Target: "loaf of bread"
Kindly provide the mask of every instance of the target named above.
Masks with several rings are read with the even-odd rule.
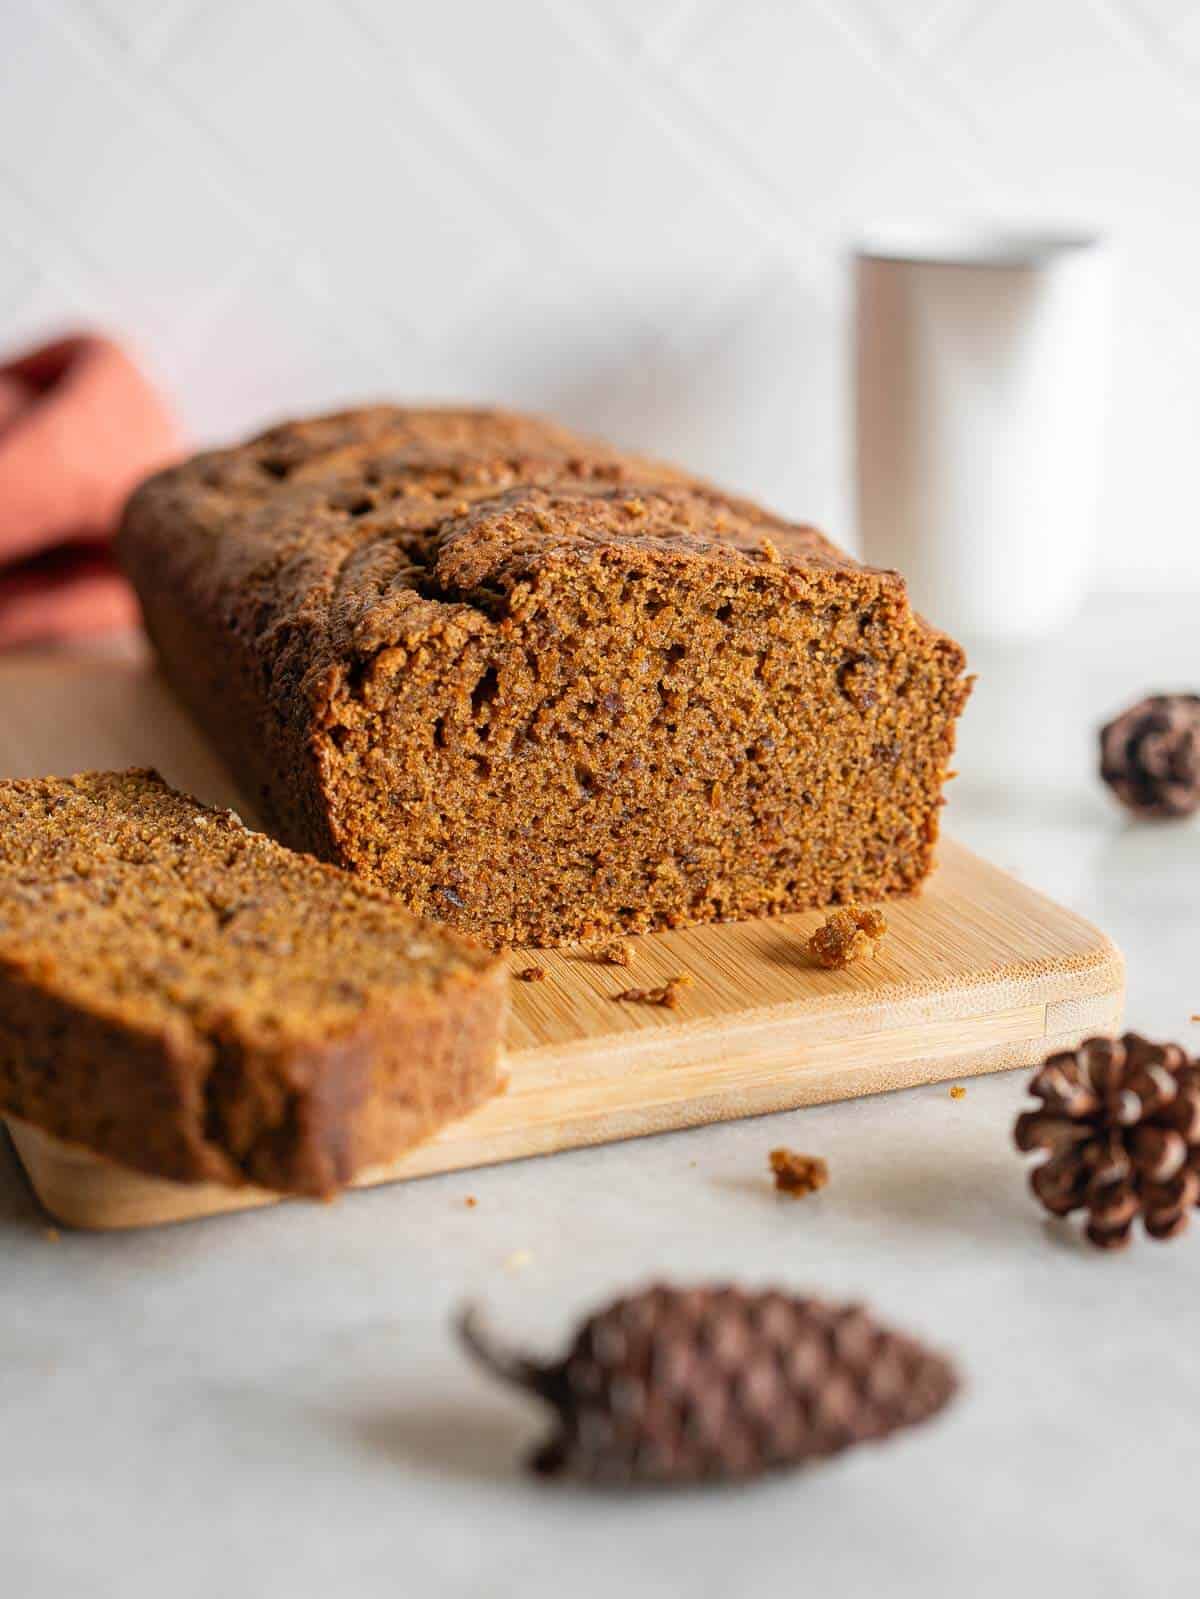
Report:
[[[419,922],[383,892],[247,830],[232,813],[213,811],[170,789],[154,772],[133,771],[0,784],[0,1110],[125,1164],[168,1179],[253,1184],[288,1193],[328,1196],[366,1166],[387,1161],[494,1092],[508,978],[496,957],[446,928]]]
[[[201,456],[144,484],[129,503],[118,545],[167,675],[278,836],[394,891],[409,907],[500,943],[551,944],[578,937],[748,916],[913,890],[929,872],[956,720],[968,690],[960,647],[912,614],[900,576],[859,566],[821,536],[673,470],[528,418],[487,411],[416,411],[382,407],[274,429],[241,448]]]

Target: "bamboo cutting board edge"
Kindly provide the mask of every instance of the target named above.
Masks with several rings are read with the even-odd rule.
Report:
[[[837,1100],[1028,1067],[1055,1050],[1072,1047],[1089,1034],[1114,1031],[1120,1024],[1124,994],[1120,988],[1067,1003],[1070,1025],[1061,1032],[1053,1029],[1063,1018],[1056,1004],[1017,1009],[1021,1034],[1040,1021],[1043,1030],[969,1050],[886,1063],[878,1059],[803,1073],[781,1070],[756,1082],[701,1091],[692,1081],[685,1096],[631,1110],[599,1109],[569,1125],[549,1114],[535,1121],[487,1127],[505,1115],[505,1094],[392,1165],[362,1173],[352,1187],[368,1188],[705,1125],[724,1120],[775,1113]],[[118,1166],[10,1117],[7,1124],[12,1143],[42,1206],[60,1224],[88,1231],[131,1230],[262,1208],[282,1203],[278,1196],[259,1190],[173,1184]],[[984,1035],[992,1018],[967,1019],[973,1043]],[[1001,1013],[1000,1028],[1012,1013]]]
[[[393,1164],[361,1174],[354,1187],[369,1187],[748,1116],[1032,1065],[1055,1049],[1071,1047],[1090,1033],[1113,1031],[1120,1023],[1124,995],[1122,958],[1099,934],[1094,960],[1069,973],[1068,992],[1052,998],[1053,985],[1043,973],[1036,997],[971,1014],[931,1017],[915,1004],[901,1025],[821,1041],[796,1032],[795,1018],[767,1016],[757,1049],[732,1050],[722,1032],[710,1032],[705,1050],[691,1049],[673,1064],[630,1069],[622,1060],[598,1080],[564,1066],[557,1086],[537,1083],[532,1051],[511,1056],[511,1083],[505,1092]],[[62,1224],[86,1230],[126,1230],[279,1204],[278,1196],[256,1190],[174,1184],[117,1166],[10,1118],[11,1139],[42,1206]],[[982,985],[983,991],[1013,1000],[1011,984]]]

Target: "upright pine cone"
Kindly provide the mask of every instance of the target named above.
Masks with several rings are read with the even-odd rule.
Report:
[[[1051,1157],[1032,1171],[1031,1187],[1044,1206],[1058,1216],[1085,1208],[1089,1215],[1087,1237],[1097,1246],[1111,1250],[1128,1244],[1134,1219],[1141,1213],[1146,1232],[1155,1239],[1173,1238],[1187,1227],[1188,1212],[1200,1199],[1200,1073],[1177,1044],[1155,1044],[1131,1032],[1118,1039],[1090,1038],[1073,1051],[1052,1055],[1034,1075],[1029,1090],[1043,1105],[1018,1116],[1014,1140],[1021,1151],[1048,1150]]]
[[[1155,819],[1185,818],[1200,808],[1200,696],[1189,694],[1149,695],[1103,727],[1100,734],[1101,776],[1127,808],[1138,816]]]
[[[584,1322],[564,1360],[545,1366],[497,1348],[471,1313],[460,1324],[467,1346],[491,1370],[537,1394],[557,1411],[558,1429],[531,1461],[535,1471],[569,1474],[592,1482],[673,1484],[743,1478],[828,1455],[928,1418],[945,1405],[957,1388],[956,1376],[947,1360],[877,1323],[860,1307],[835,1307],[778,1292],[746,1293],[734,1287],[675,1288],[659,1285],[620,1299]]]

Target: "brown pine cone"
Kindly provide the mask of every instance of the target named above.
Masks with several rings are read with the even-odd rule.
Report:
[[[1175,819],[1189,816],[1200,807],[1200,697],[1191,693],[1148,696],[1105,725],[1100,732],[1101,775],[1124,805],[1140,818]]]
[[[951,1364],[916,1342],[880,1326],[860,1307],[836,1307],[774,1291],[751,1293],[723,1286],[684,1290],[658,1285],[618,1300],[583,1323],[564,1361],[544,1366],[497,1348],[470,1312],[460,1325],[467,1346],[490,1370],[538,1395],[557,1411],[558,1429],[531,1461],[535,1471],[566,1474],[592,1482],[674,1484],[744,1478],[831,1454],[925,1419],[944,1407],[957,1388]]]
[[[1049,1158],[1031,1172],[1031,1187],[1043,1206],[1058,1216],[1085,1208],[1089,1214],[1087,1237],[1100,1248],[1113,1249],[1127,1245],[1134,1221],[1140,1212],[1146,1232],[1155,1239],[1168,1239],[1186,1230],[1189,1210],[1200,1200],[1200,1071],[1177,1044],[1156,1044],[1129,1032],[1119,1039],[1089,1038],[1074,1051],[1052,1054],[1034,1075],[1029,1090],[1043,1105],[1019,1115],[1014,1131],[1018,1150],[1048,1150]]]

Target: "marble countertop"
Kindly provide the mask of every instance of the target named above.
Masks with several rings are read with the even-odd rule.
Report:
[[[367,1596],[714,1596],[795,1592],[1009,1596],[1015,1587],[1119,1599],[1181,1591],[1200,1549],[1193,1479],[1200,1367],[1190,1343],[1200,1301],[1200,1233],[1112,1258],[1087,1250],[1033,1205],[1009,1133],[1024,1087],[1020,1075],[976,1080],[954,1101],[945,1085],[367,1192],[331,1207],[295,1206],[130,1236],[51,1235],[8,1146],[0,1145],[0,1590],[16,1599]],[[957,1355],[966,1391],[940,1422],[826,1466],[735,1491],[627,1498],[566,1492],[525,1478],[518,1459],[543,1428],[537,1409],[493,1385],[463,1359],[448,1327],[464,1299],[482,1299],[505,1330],[552,1350],[584,1309],[655,1274],[688,1279],[732,1276],[858,1299]],[[1191,602],[1096,602],[1069,636],[1037,649],[973,652],[980,683],[965,724],[948,826],[959,838],[1105,927],[1129,958],[1129,1023],[1155,1037],[1200,1038],[1188,1017],[1199,1009],[1200,825],[1129,826],[1094,779],[1094,727],[1142,691],[1198,686]],[[780,1141],[826,1156],[831,1185],[801,1205],[775,1199],[764,1174],[767,1148]]]

